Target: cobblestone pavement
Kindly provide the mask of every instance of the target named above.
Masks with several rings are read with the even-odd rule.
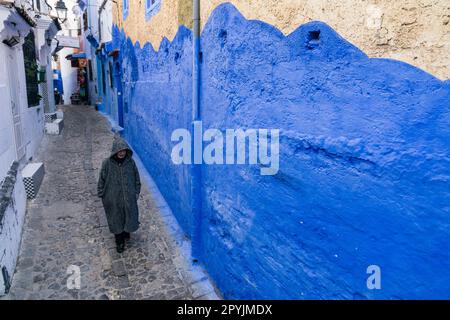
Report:
[[[180,252],[162,220],[157,207],[144,182],[139,202],[141,227],[134,233],[123,254],[118,254],[115,249],[114,236],[109,232],[101,202],[96,195],[97,176],[102,159],[109,155],[113,136],[108,121],[89,106],[63,106],[65,128],[60,136],[45,136],[37,156],[33,161],[43,161],[46,173],[37,198],[28,202],[28,207],[24,228],[20,254],[10,293],[3,299],[212,299],[217,298],[213,288],[207,279],[194,274],[187,260]],[[69,277],[68,270],[69,265],[79,266],[81,273],[81,289],[68,289],[67,282]]]

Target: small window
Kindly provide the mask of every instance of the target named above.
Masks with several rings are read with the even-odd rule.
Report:
[[[161,0],[145,0],[145,16],[146,20],[148,20],[153,16],[159,12],[161,5]]]
[[[127,17],[129,12],[129,0],[123,0],[123,19],[124,21]]]

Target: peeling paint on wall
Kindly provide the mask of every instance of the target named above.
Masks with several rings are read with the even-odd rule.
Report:
[[[13,276],[19,253],[23,224],[25,215],[26,195],[21,175],[18,171],[18,163],[14,162],[6,177],[2,182],[0,192],[0,296],[8,293],[9,287]]]
[[[158,49],[163,38],[173,39],[180,25],[188,27],[192,27],[192,0],[161,0],[160,9],[158,13],[150,19],[146,19],[145,8],[145,1],[133,1],[129,3],[129,14],[125,21],[122,17],[122,1],[118,1],[113,7],[113,22],[118,28],[126,30],[126,34],[132,39],[133,43],[138,42],[144,43],[147,42],[151,43],[155,49]]]
[[[338,1],[326,0],[201,0],[201,23],[203,28],[215,8],[223,3],[232,3],[248,19],[260,20],[273,25],[286,35],[290,34],[300,25],[316,20],[325,22],[346,39],[360,48],[369,56],[397,59],[423,69],[444,80],[450,78],[450,6],[448,0],[400,0],[396,1],[384,0],[344,0]],[[192,0],[162,0],[162,12],[152,21],[145,23],[144,2],[131,2],[131,14],[124,23],[118,14],[114,14],[115,24],[124,29],[133,42],[139,41],[141,43],[149,42],[157,49],[164,36],[172,40],[180,24],[191,28],[192,18]],[[118,5],[113,10],[120,10],[121,0]]]
[[[396,1],[382,0],[343,0],[339,1],[327,0],[230,0],[246,18],[260,20],[275,26],[286,35],[292,32],[300,25],[317,20],[325,22],[346,39],[361,49],[370,57],[390,58],[406,62],[423,69],[441,79],[448,79],[450,75],[450,2],[446,0],[400,0]],[[229,1],[223,0],[202,1],[202,24],[205,25],[212,11],[219,5]]]

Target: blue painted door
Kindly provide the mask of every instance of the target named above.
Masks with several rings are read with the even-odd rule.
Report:
[[[114,82],[116,86],[117,92],[117,98],[118,116],[118,120],[119,126],[123,128],[124,126],[123,105],[123,93],[122,80],[120,63],[119,61],[115,59],[114,64],[114,74],[115,80]]]

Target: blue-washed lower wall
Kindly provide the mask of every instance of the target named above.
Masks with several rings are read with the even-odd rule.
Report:
[[[187,234],[191,234],[192,223],[189,167],[172,164],[171,151],[172,147],[171,136],[173,130],[180,128],[189,129],[191,125],[192,83],[192,35],[189,29],[181,28],[172,42],[164,39],[160,45],[160,49],[156,52],[150,44],[146,44],[142,49],[137,42],[134,46],[131,41],[125,37],[124,33],[115,28],[113,33],[114,37],[114,46],[120,49],[122,60],[124,112],[124,135],[138,153],[144,164],[158,185],[160,190],[176,216],[180,224]]]
[[[226,298],[271,298],[275,299],[332,298],[360,299],[369,298],[450,298],[450,171],[450,86],[419,69],[397,61],[382,59],[372,59],[343,39],[325,24],[316,22],[303,25],[287,37],[266,23],[246,20],[232,5],[226,4],[218,7],[210,17],[201,36],[202,63],[201,68],[201,113],[204,128],[231,129],[263,128],[280,129],[280,170],[275,176],[261,176],[259,166],[243,165],[202,165],[202,219],[201,223],[202,261]],[[190,31],[182,26],[172,43],[164,40],[158,53],[148,45],[134,44],[116,29],[115,42],[121,49],[124,71],[125,135],[140,155],[187,234],[191,234],[190,179],[188,167],[174,165],[170,158],[172,129],[189,128],[191,116],[192,46]],[[371,264],[381,268],[381,290],[367,288],[367,269]]]
[[[99,111],[106,115],[116,124],[118,123],[118,117],[117,94],[117,85],[114,81],[113,67],[114,65],[114,60],[111,56],[110,58],[106,53],[102,53],[97,56],[98,79],[99,97],[101,102],[98,106]]]

